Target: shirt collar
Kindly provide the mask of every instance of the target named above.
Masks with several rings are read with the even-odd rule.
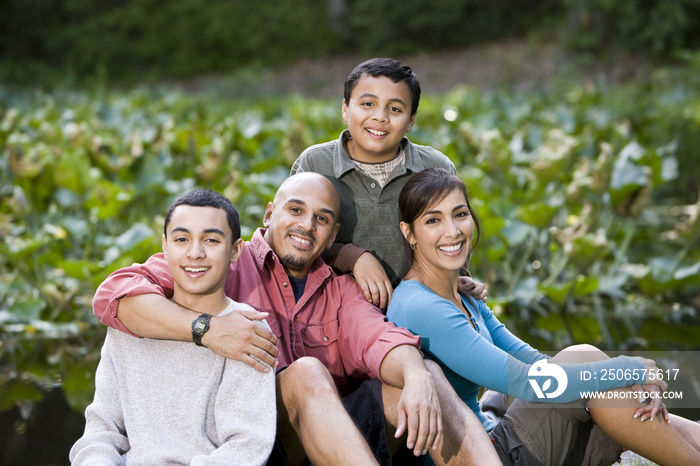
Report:
[[[255,261],[257,266],[261,269],[265,268],[266,264],[269,261],[274,264],[279,262],[275,253],[265,239],[264,236],[267,229],[265,228],[258,228],[251,237],[250,244],[254,252]],[[308,273],[307,277],[314,276],[321,272],[324,278],[331,274],[331,269],[319,256],[315,261]]]
[[[358,169],[348,154],[345,144],[350,137],[349,130],[345,129],[341,134],[333,156],[334,160],[334,174],[336,178],[340,178],[349,171]],[[405,161],[404,163],[405,169],[414,172],[418,172],[424,170],[425,166],[414,147],[409,142],[408,138],[404,136],[400,144],[404,152]]]

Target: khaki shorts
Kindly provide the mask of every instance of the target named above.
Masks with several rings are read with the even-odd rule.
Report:
[[[618,461],[622,452],[622,447],[607,437],[593,422],[583,400],[578,400],[570,403],[560,404],[527,402],[516,399],[498,424],[489,434],[504,465],[540,465],[544,466],[557,465],[601,465],[608,466]]]

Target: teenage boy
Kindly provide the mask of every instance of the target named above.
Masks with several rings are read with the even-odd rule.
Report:
[[[366,298],[382,309],[386,309],[394,288],[400,281],[406,255],[399,226],[398,197],[403,186],[414,173],[433,167],[441,167],[456,174],[455,166],[446,156],[434,148],[411,143],[405,135],[410,132],[415,122],[421,92],[420,83],[410,67],[390,58],[374,58],[359,64],[345,80],[342,116],[348,127],[337,140],[311,146],[304,151],[292,166],[291,174],[312,171],[326,176],[335,186],[341,201],[340,226],[337,242],[323,257],[326,262],[342,272],[352,271]],[[463,289],[477,299],[485,298],[486,292],[482,285],[465,276],[462,280]]]
[[[96,390],[93,403],[86,409],[86,425],[84,434],[71,449],[69,457],[73,465],[100,464],[179,464],[264,465],[274,444],[276,423],[275,380],[272,372],[260,372],[241,362],[224,358],[210,351],[195,337],[195,344],[176,341],[136,338],[123,332],[110,328],[107,333],[96,375]],[[235,206],[221,194],[207,190],[197,190],[185,194],[173,203],[166,215],[162,243],[164,264],[174,277],[172,303],[189,309],[198,316],[193,331],[205,333],[211,316],[221,316],[242,310],[253,310],[249,306],[235,302],[225,295],[224,286],[230,265],[236,262],[242,251],[239,216]]]
[[[366,300],[352,277],[337,274],[319,257],[334,241],[338,228],[340,203],[332,183],[317,173],[304,173],[288,178],[280,187],[273,201],[266,206],[263,228],[256,231],[250,241],[243,244],[239,260],[231,265],[225,287],[228,296],[265,311],[211,318],[209,330],[201,337],[203,343],[214,351],[226,353],[229,346],[237,346],[242,351],[237,357],[257,367],[250,355],[272,362],[278,354],[281,370],[277,373],[278,443],[269,464],[282,464],[282,456],[293,466],[308,460],[313,464],[389,464],[404,435],[407,446],[418,456],[429,452],[435,464],[501,464],[477,417],[457,396],[436,364],[422,359],[419,338],[387,321],[376,307]],[[154,338],[189,340],[189,329],[194,313],[167,300],[173,284],[163,257],[157,254],[144,263],[114,272],[98,289],[93,302],[94,311],[107,325]],[[250,319],[267,319],[276,337],[256,330]],[[279,350],[273,350],[274,341],[279,343]]]

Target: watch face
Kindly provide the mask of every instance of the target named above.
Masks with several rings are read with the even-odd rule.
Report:
[[[197,318],[193,323],[192,328],[192,332],[199,335],[203,335],[208,330],[209,326],[209,316],[204,315]]]

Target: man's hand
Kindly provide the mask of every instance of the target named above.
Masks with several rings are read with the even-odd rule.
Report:
[[[404,385],[401,396],[397,405],[398,423],[395,437],[399,438],[407,431],[407,447],[412,450],[416,456],[425,455],[429,449],[437,449],[441,440],[443,428],[442,423],[442,413],[432,376],[427,370],[421,373],[419,372],[407,378]]]
[[[391,298],[393,292],[393,288],[389,279],[384,269],[379,261],[368,251],[359,256],[354,266],[353,273],[355,279],[359,285],[366,299],[382,310],[386,310]]]
[[[388,385],[401,389],[401,393],[396,404],[396,432],[395,437],[399,438],[407,432],[407,446],[417,456],[426,454],[429,449],[437,449],[443,436],[442,414],[438,396],[432,375],[426,367],[421,354],[416,347],[408,345],[400,345],[391,350],[385,357],[380,369],[381,376]]]
[[[459,289],[462,293],[470,296],[475,299],[485,302],[487,301],[488,292],[484,284],[479,282],[474,281],[471,277],[463,276],[459,276]]]
[[[218,355],[243,362],[247,364],[260,372],[269,372],[270,367],[277,368],[279,351],[276,346],[277,338],[269,329],[256,323],[255,320],[263,320],[267,317],[268,313],[251,310],[241,310],[232,312],[223,316],[215,316],[211,318],[209,331],[203,336],[202,341],[205,346]]]

